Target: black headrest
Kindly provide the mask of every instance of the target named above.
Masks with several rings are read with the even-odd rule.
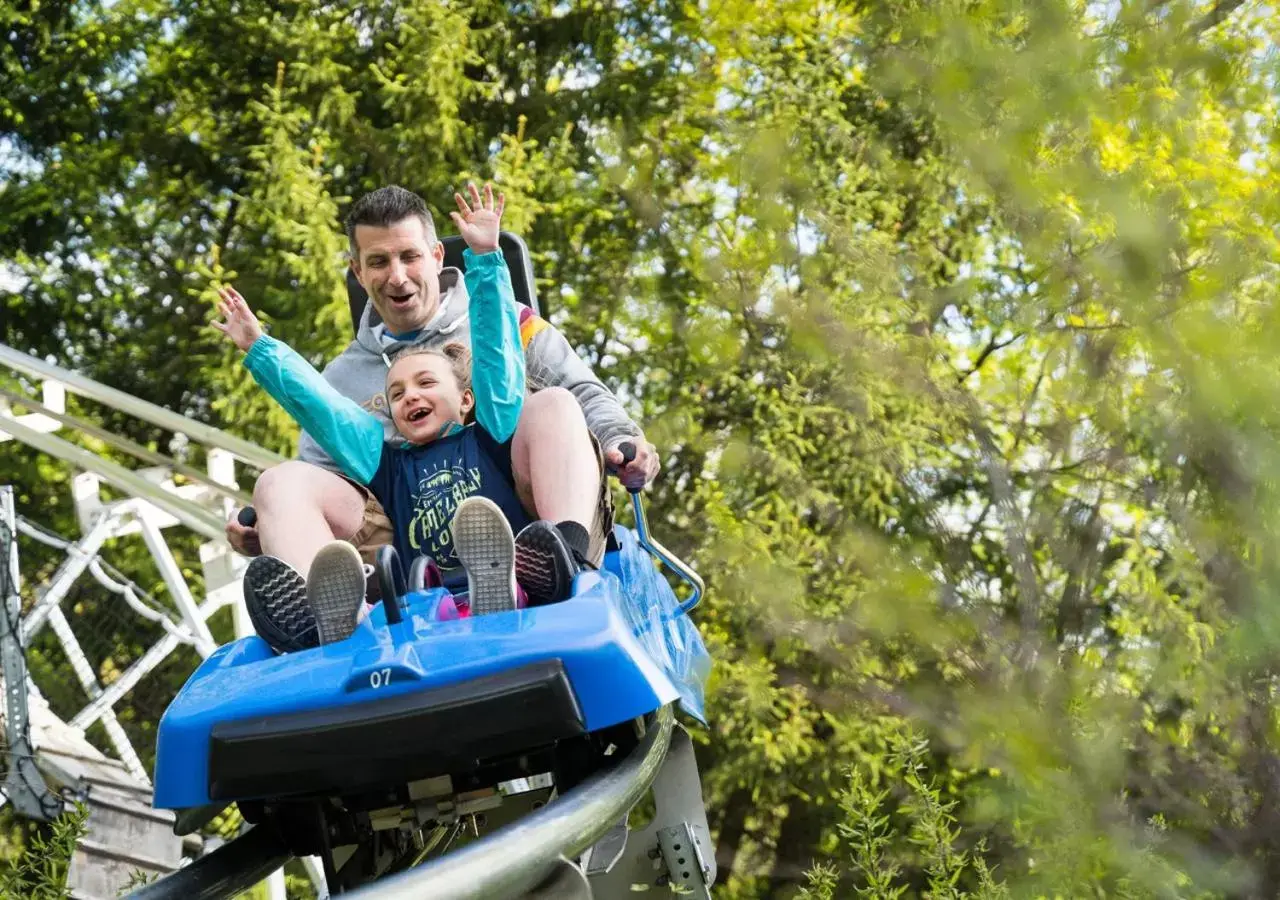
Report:
[[[508,267],[516,300],[531,308],[541,316],[541,310],[537,298],[533,272],[527,245],[520,237],[504,230],[499,237],[500,247]],[[358,330],[361,317],[368,300],[367,294],[356,279],[353,271],[348,266],[346,274],[347,291],[354,330]],[[464,270],[463,255],[466,246],[462,237],[455,235],[442,239],[445,251],[444,266]]]

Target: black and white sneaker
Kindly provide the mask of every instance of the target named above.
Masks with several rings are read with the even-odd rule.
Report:
[[[524,589],[531,606],[545,605],[568,599],[572,593],[574,577],[583,569],[596,568],[586,561],[588,538],[585,528],[575,522],[566,522],[555,525],[545,520],[538,520],[523,528],[516,538],[516,573],[519,583]]]
[[[285,561],[266,555],[253,558],[247,567],[243,583],[244,595],[248,614],[256,632],[278,653],[296,652],[318,646],[319,640],[315,617],[307,600],[305,578]]]
[[[313,561],[306,582],[306,597],[314,615],[320,644],[327,644],[346,639],[356,628],[358,616],[364,604],[366,585],[365,567],[357,549],[347,541],[333,541],[322,548]]]
[[[500,508],[487,498],[472,496],[462,501],[454,514],[452,532],[455,554],[467,574],[469,607],[472,616],[513,610],[517,609],[517,593],[514,567],[515,547],[510,526]]]

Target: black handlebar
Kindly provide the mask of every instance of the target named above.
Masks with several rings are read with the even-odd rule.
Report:
[[[385,614],[388,624],[396,624],[403,620],[399,600],[406,592],[405,578],[397,552],[393,545],[383,545],[378,550],[375,557],[375,569],[378,580]]]
[[[632,462],[637,457],[637,447],[632,441],[626,441],[619,444],[617,448],[622,456],[624,466]],[[636,488],[628,488],[629,493],[634,496],[638,495],[640,489]]]

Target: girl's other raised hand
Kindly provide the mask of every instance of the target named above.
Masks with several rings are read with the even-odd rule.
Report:
[[[219,302],[218,311],[225,321],[214,321],[212,325],[232,340],[240,350],[247,352],[254,343],[263,333],[259,322],[243,297],[233,287],[227,286],[218,289]]]

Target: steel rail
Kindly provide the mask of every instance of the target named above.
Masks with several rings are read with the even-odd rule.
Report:
[[[481,839],[445,856],[346,895],[359,900],[498,900],[520,897],[536,888],[553,873],[561,858],[573,859],[595,843],[634,806],[652,784],[664,760],[672,733],[674,715],[669,705],[659,709],[639,746],[613,768],[600,772],[541,809]]]
[[[32,447],[101,477],[110,484],[146,501],[177,519],[183,524],[207,538],[221,540],[225,533],[225,523],[217,516],[194,503],[177,496],[128,469],[67,441],[32,429],[10,418],[0,417],[0,430]]]
[[[87,377],[44,361],[0,343],[0,364],[34,378],[56,381],[71,392],[105,404],[115,409],[174,432],[183,434],[207,446],[222,449],[244,462],[260,469],[269,468],[285,461],[284,457],[214,427],[192,420],[174,412],[93,380]]]
[[[237,506],[249,506],[253,501],[248,494],[216,481],[207,474],[174,459],[70,414],[58,412],[23,394],[0,387],[0,396],[89,436],[100,440],[109,445],[151,465],[166,467],[188,479],[203,485],[236,502]]]
[[[599,772],[545,807],[463,848],[389,878],[344,894],[357,900],[500,900],[519,897],[538,887],[566,857],[572,859],[590,847],[632,808],[654,781],[665,758],[673,730],[674,715],[671,705],[658,709],[642,742],[624,759],[607,771]],[[181,900],[230,897],[248,888],[290,859],[274,831],[258,826],[182,869],[130,894],[128,900]]]
[[[177,871],[139,889],[128,895],[131,900],[218,900],[236,895],[251,888],[293,858],[281,838],[269,828],[255,827]]]

